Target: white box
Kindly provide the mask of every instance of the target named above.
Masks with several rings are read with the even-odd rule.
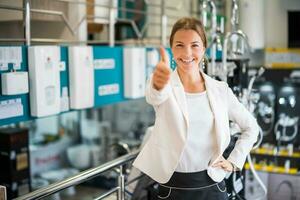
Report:
[[[123,49],[124,74],[124,96],[127,98],[140,98],[145,96],[145,92],[146,72],[146,52],[145,48],[139,48],[135,47],[133,48],[127,47]]]
[[[24,94],[28,93],[28,72],[9,72],[7,73],[2,73],[1,75],[2,91],[2,95],[15,95]]]
[[[22,116],[24,113],[24,109],[21,98],[16,98],[18,99],[12,99],[8,100],[0,101],[0,120],[3,119],[5,119],[13,117]]]
[[[32,46],[28,48],[29,77],[30,83],[30,103],[31,115],[34,116],[41,117],[60,113],[60,70],[59,66],[60,60],[60,48],[57,46]]]
[[[97,17],[93,19],[95,23],[108,24],[109,24],[110,18],[110,8],[108,7],[112,6],[116,8],[118,7],[118,0],[94,0],[94,3],[100,5],[104,5],[102,6],[94,6],[94,15]],[[113,20],[115,24],[115,21],[118,16],[118,9],[114,9],[112,10],[113,14]]]
[[[80,109],[92,107],[94,106],[94,79],[93,56],[93,51],[92,47],[84,46],[73,46],[68,48],[69,56],[69,75],[70,97],[70,107],[74,109]]]
[[[68,147],[71,146],[72,142],[71,138],[67,137],[62,137],[62,138],[54,142],[44,145],[30,145],[30,173],[32,177],[50,170],[57,169],[61,168],[66,165],[67,158],[65,153]]]

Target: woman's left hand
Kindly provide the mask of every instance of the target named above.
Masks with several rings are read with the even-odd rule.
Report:
[[[234,170],[233,164],[224,158],[222,157],[221,159],[214,164],[213,163],[212,167],[216,167],[221,168],[226,171],[229,172],[235,171]]]

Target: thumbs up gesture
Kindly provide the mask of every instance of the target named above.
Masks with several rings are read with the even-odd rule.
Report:
[[[160,47],[160,51],[161,59],[159,63],[157,64],[153,74],[153,80],[152,78],[153,83],[153,87],[157,90],[160,90],[164,88],[165,86],[169,81],[172,70],[171,71],[170,65],[169,58],[166,51],[163,47]]]

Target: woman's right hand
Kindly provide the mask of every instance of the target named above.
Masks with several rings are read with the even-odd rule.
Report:
[[[171,71],[170,65],[169,58],[166,51],[163,47],[160,47],[160,51],[161,59],[159,63],[157,64],[153,74],[153,78],[152,80],[154,89],[159,90],[159,91],[165,87],[165,86],[169,81],[171,75],[172,69]]]

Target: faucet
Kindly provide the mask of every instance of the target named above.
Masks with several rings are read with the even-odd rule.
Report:
[[[235,31],[237,30],[237,27],[239,23],[238,13],[238,9],[239,9],[237,0],[232,0],[232,9],[231,18],[232,30]]]
[[[224,77],[223,76],[223,81],[227,82],[227,76],[228,72],[227,65],[227,59],[228,43],[231,38],[236,37],[236,42],[238,42],[239,38],[242,42],[242,44],[246,44],[246,49],[248,53],[251,51],[251,48],[248,41],[248,38],[245,33],[241,30],[237,28],[238,24],[238,5],[237,0],[232,0],[232,10],[231,19],[232,31],[227,33],[224,40],[223,50],[222,61]],[[246,53],[242,50],[244,49],[237,49],[231,48],[233,49],[235,54],[236,54],[242,55]]]
[[[217,48],[220,50],[222,50],[222,48],[220,36],[217,32],[217,15],[215,3],[211,0],[204,0],[202,4],[202,11],[203,9],[202,15],[202,19],[204,27],[207,27],[207,8],[210,7],[212,13],[212,17],[211,36],[212,37],[211,42],[212,43],[207,46],[211,49],[210,53],[211,61],[211,69],[210,74],[215,75],[216,59]]]

